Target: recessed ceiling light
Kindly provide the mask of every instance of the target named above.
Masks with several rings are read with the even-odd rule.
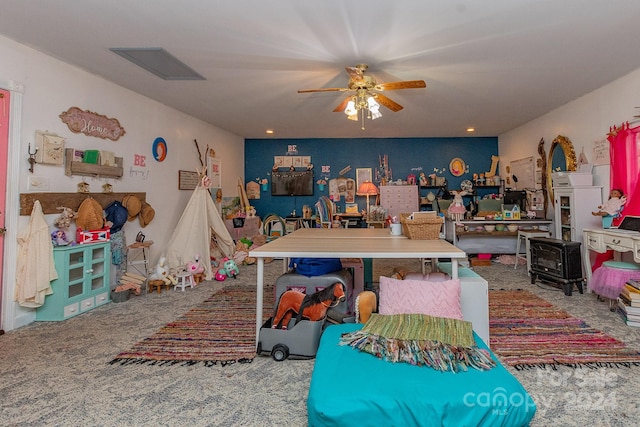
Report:
[[[469,133],[475,132],[475,128],[473,127],[469,127],[465,130]]]
[[[204,77],[176,58],[163,48],[111,48],[110,50],[115,53],[146,70],[165,80],[206,80]]]

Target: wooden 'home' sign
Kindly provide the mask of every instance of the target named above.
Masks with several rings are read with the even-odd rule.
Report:
[[[104,116],[88,110],[82,110],[77,107],[71,107],[66,111],[58,115],[73,133],[82,133],[86,135],[116,141],[126,133],[124,129],[117,119]]]

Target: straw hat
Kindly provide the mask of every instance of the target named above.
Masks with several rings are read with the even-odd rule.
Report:
[[[78,210],[76,221],[77,226],[85,230],[99,230],[103,228],[104,224],[104,218],[102,206],[94,199],[88,196],[81,204]]]
[[[127,209],[128,213],[128,221],[132,221],[139,214],[141,210],[142,204],[139,198],[136,195],[130,194],[123,197],[122,202],[123,206]]]
[[[142,202],[141,211],[140,209],[139,217],[139,221],[142,228],[146,227],[153,219],[155,215],[155,210],[148,203],[144,202]]]

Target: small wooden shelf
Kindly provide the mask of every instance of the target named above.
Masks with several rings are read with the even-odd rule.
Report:
[[[85,176],[118,178],[122,177],[124,172],[123,165],[123,157],[115,157],[116,166],[109,166],[73,161],[73,149],[68,147],[65,151],[65,175],[69,176],[78,175]]]

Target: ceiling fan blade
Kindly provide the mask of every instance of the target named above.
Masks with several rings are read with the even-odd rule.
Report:
[[[364,77],[362,69],[355,67],[345,67],[346,70],[349,75],[351,80],[355,83],[359,83],[364,81]]]
[[[402,106],[384,95],[380,94],[381,93],[376,93],[375,95],[375,99],[381,104],[389,109],[394,112],[397,112],[403,109],[403,106]]]
[[[335,112],[344,112],[345,109],[348,103],[352,98],[352,96],[348,96],[332,111]]]
[[[426,83],[422,80],[414,80],[410,81],[405,81],[385,83],[378,84],[375,86],[375,90],[394,90],[403,89],[422,88],[426,88]]]
[[[315,89],[303,90],[299,90],[296,92],[301,93],[320,92],[342,91],[347,91],[351,89],[347,88],[324,88],[322,89]]]

